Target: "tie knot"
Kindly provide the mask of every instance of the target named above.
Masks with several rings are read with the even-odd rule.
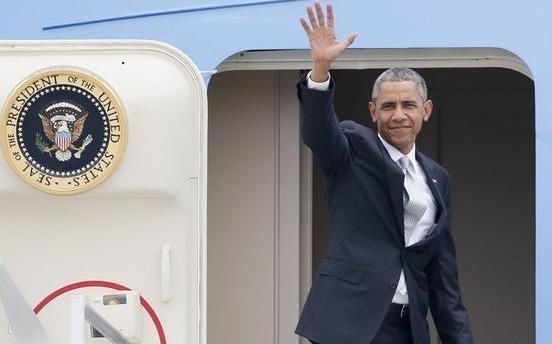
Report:
[[[397,162],[403,171],[411,171],[412,163],[408,157],[406,156],[402,156]]]

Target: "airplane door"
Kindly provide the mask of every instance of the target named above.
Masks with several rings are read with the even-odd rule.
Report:
[[[0,161],[0,255],[27,302],[34,307],[51,343],[69,343],[75,314],[71,312],[75,295],[83,295],[106,316],[140,334],[132,343],[205,343],[204,326],[206,206],[206,134],[207,100],[203,79],[193,62],[177,49],[159,42],[142,41],[16,41],[0,43],[2,119],[2,141],[4,156]],[[14,342],[6,317],[0,311],[0,343]],[[89,343],[101,344],[106,341],[92,329],[84,329]],[[136,292],[139,298],[134,298],[127,289]]]

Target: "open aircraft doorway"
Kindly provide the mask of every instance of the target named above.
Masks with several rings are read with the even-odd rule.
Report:
[[[299,115],[295,84],[303,72],[309,68],[310,58],[307,51],[257,51],[238,53],[228,58],[211,78],[208,90],[209,107],[208,258],[208,336],[210,342],[303,343],[293,332],[312,279],[325,252],[329,229],[323,181],[314,167],[308,150],[301,143],[299,133]],[[374,80],[384,68],[403,65],[415,68],[427,81],[436,108],[417,144],[421,150],[446,168],[452,176],[453,230],[457,251],[464,304],[468,308],[473,332],[478,342],[534,343],[535,309],[535,92],[530,70],[517,56],[499,49],[353,49],[334,65],[332,76],[337,84],[335,109],[341,120],[351,119],[371,126],[367,105]],[[255,324],[244,331],[243,324]],[[510,330],[501,331],[506,322]]]

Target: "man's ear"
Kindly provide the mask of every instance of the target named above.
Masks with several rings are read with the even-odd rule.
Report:
[[[369,104],[369,111],[371,115],[373,123],[375,123],[377,122],[376,111],[376,106],[374,102],[372,101],[370,101]]]
[[[433,108],[433,104],[431,100],[428,100],[424,102],[424,122],[427,122],[429,119],[431,115]]]

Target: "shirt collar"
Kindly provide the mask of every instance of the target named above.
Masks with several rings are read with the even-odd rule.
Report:
[[[388,152],[390,156],[395,163],[396,163],[401,157],[406,156],[402,153],[396,148],[390,144],[378,133],[378,137]],[[415,165],[416,157],[416,147],[414,142],[414,145],[410,152],[406,155],[412,163],[413,167]]]

